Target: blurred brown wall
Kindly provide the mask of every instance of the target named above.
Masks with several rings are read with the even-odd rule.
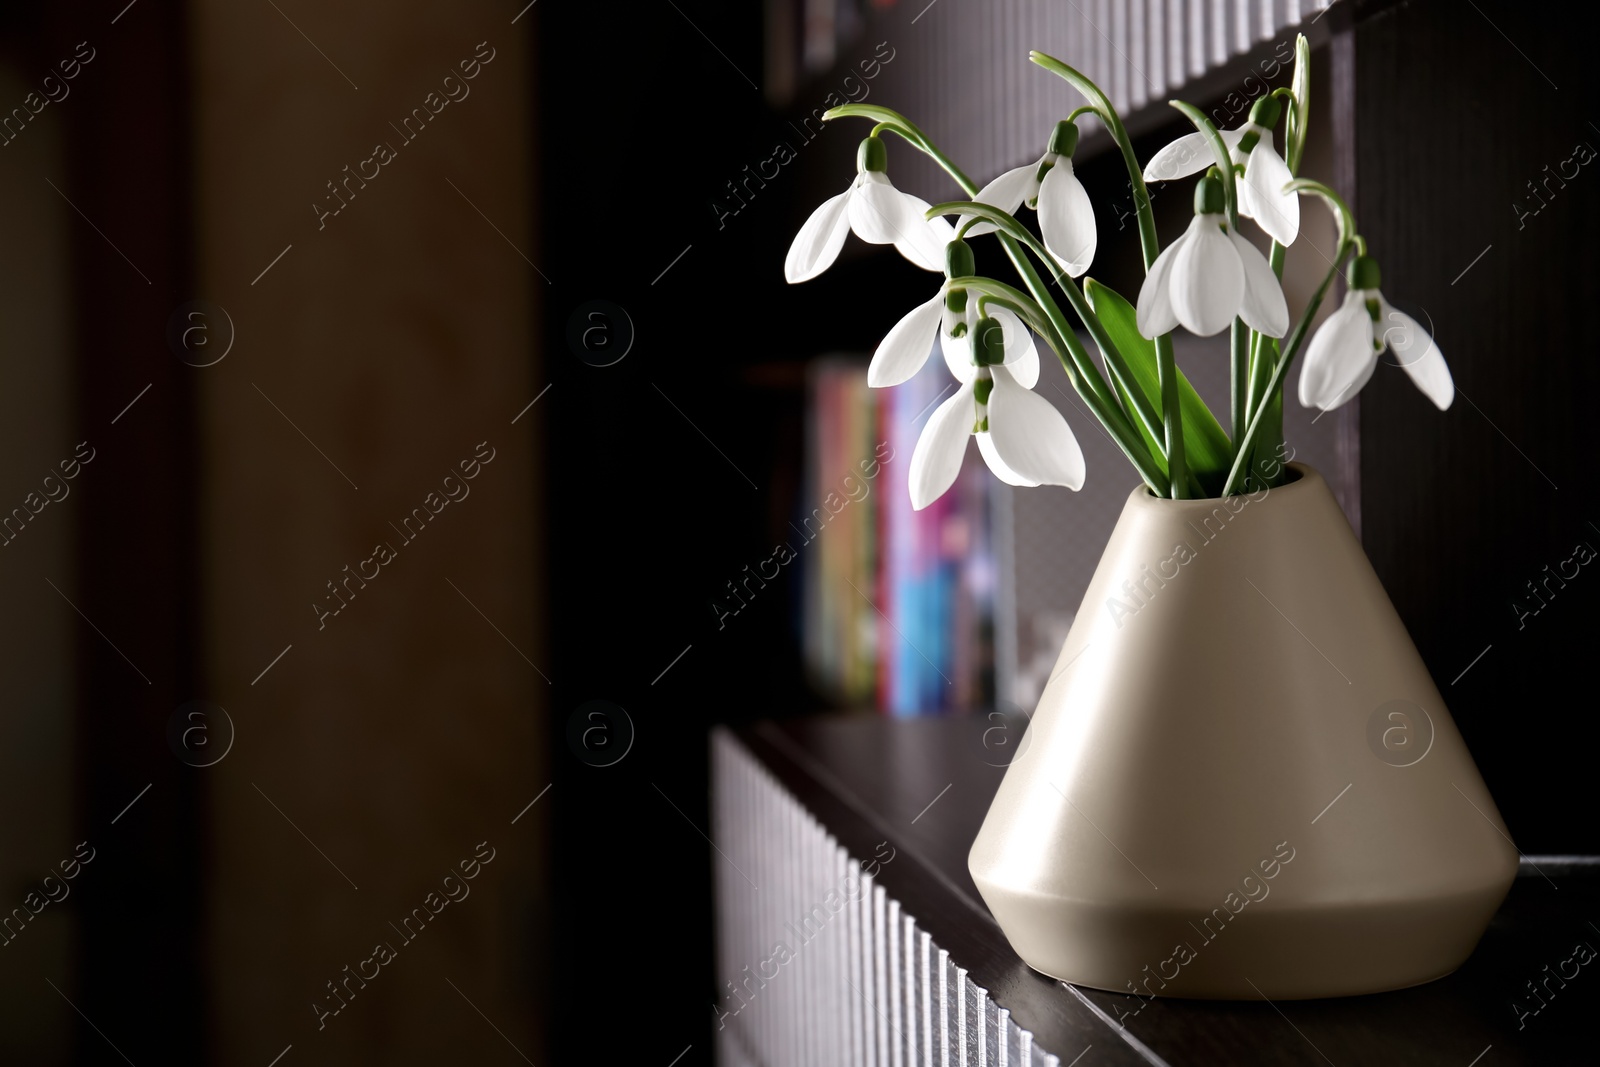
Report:
[[[511,424],[545,384],[531,346],[542,279],[531,265],[528,25],[504,4],[246,5],[200,0],[191,7],[198,290],[230,315],[237,337],[225,361],[198,371],[202,616],[207,682],[239,731],[230,757],[206,771],[209,860],[204,964],[213,1028],[210,1062],[266,1062],[292,1042],[296,1063],[442,1063],[510,1042],[538,1063],[542,1032],[536,998],[546,800],[512,823],[549,780],[539,745],[547,691],[539,589],[536,440],[545,400]],[[411,943],[395,930],[482,841],[494,857]],[[338,1014],[320,1018],[313,1002],[338,1007],[325,985],[361,968],[380,942],[396,953]],[[407,514],[462,491],[408,543],[395,528]],[[323,618],[312,605],[339,606],[326,585],[360,569],[371,579],[340,587],[347,607]],[[493,452],[469,482],[457,464]],[[386,542],[395,558],[364,564]],[[367,165],[380,143],[394,156]]]
[[[10,915],[73,850],[81,826],[73,818],[73,643],[81,623],[61,594],[80,599],[71,564],[81,482],[16,533],[7,535],[0,550],[0,601],[10,608],[0,616],[0,674],[7,694],[0,706],[0,809],[9,815],[0,821],[0,915]],[[0,257],[0,320],[6,338],[0,361],[0,514],[9,516],[73,450],[71,329],[66,235],[71,209],[43,179],[65,182],[60,129],[48,116],[0,148],[0,198],[16,207],[5,224],[5,254]],[[0,960],[0,1063],[57,1063],[68,1055],[71,1009],[39,977],[68,974],[79,933],[75,901],[69,896],[44,908],[23,936],[7,937]],[[21,100],[32,87],[36,65],[9,61],[0,66],[0,100]]]

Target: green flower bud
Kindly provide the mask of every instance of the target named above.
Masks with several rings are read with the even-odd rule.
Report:
[[[1280,117],[1282,108],[1281,102],[1276,95],[1270,93],[1256,101],[1250,112],[1250,122],[1270,130],[1275,127]]]
[[[1269,131],[1275,127],[1281,113],[1281,103],[1274,95],[1269,94],[1256,101],[1251,110],[1249,118],[1250,123],[1257,125]],[[1256,146],[1263,136],[1251,129],[1241,138],[1236,147],[1239,153],[1247,156]]]
[[[1225,196],[1222,183],[1219,178],[1209,174],[1196,185],[1194,200],[1194,214],[1222,214],[1225,209]]]
[[[960,238],[955,238],[946,245],[946,274],[949,279],[975,276],[975,261],[973,253],[966,241]]]
[[[985,315],[978,322],[973,333],[973,362],[980,367],[1002,364],[1004,360],[1004,332],[1000,322]]]
[[[887,156],[886,147],[880,138],[874,135],[866,138],[861,142],[858,151],[858,170],[862,172],[884,172],[887,168]]]
[[[1072,122],[1063,119],[1057,123],[1048,144],[1047,151],[1065,158],[1071,158],[1078,142],[1079,134],[1078,127]]]
[[[1350,288],[1360,290],[1375,290],[1380,288],[1381,278],[1378,263],[1371,257],[1363,255],[1356,257],[1352,263],[1348,276]]]

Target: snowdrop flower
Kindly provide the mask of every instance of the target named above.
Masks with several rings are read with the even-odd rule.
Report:
[[[1280,339],[1288,329],[1288,312],[1283,292],[1265,257],[1246,239],[1225,227],[1222,182],[1209,175],[1196,186],[1194,218],[1187,231],[1159,255],[1146,276],[1137,301],[1136,324],[1143,337],[1154,338],[1181,324],[1196,335],[1210,336],[1229,326],[1236,316],[1259,333]]]
[[[948,367],[957,380],[964,383],[974,378],[977,369],[972,359],[970,338],[978,323],[976,303],[958,281],[976,273],[972,251],[965,241],[956,237],[946,247],[946,281],[932,299],[910,310],[889,332],[879,346],[868,369],[868,383],[872,388],[899,385],[914,376],[925,364],[937,334]],[[1021,385],[1030,389],[1036,384],[1039,373],[1039,359],[1032,336],[1019,318],[1008,309],[995,308],[992,315],[1002,326],[1004,355],[1002,361]]]
[[[1237,187],[1239,215],[1254,219],[1264,231],[1285,248],[1292,244],[1298,235],[1299,217],[1298,194],[1283,189],[1294,178],[1285,162],[1273,146],[1272,132],[1282,109],[1277,97],[1269,95],[1257,100],[1245,125],[1233,130],[1219,131],[1236,165],[1244,166],[1244,177]],[[1145,181],[1167,181],[1203,171],[1217,161],[1203,134],[1197,132],[1183,136],[1163,148],[1149,161],[1144,172]]]
[[[1096,250],[1097,233],[1093,207],[1082,184],[1074,175],[1071,158],[1078,139],[1078,127],[1067,120],[1058,122],[1044,155],[1037,162],[1007,171],[983,187],[972,199],[977,202],[997,207],[1014,216],[1023,203],[1036,209],[1045,247],[1074,278],[1088,270]],[[980,222],[966,231],[974,236],[995,230],[993,223]]]
[[[913,452],[909,473],[910,497],[915,510],[925,508],[949,489],[959,474],[969,437],[977,437],[979,450],[992,472],[1007,484],[1028,487],[1051,483],[1078,490],[1086,477],[1082,452],[1068,424],[1053,405],[1024,386],[1002,361],[1004,357],[1004,327],[994,318],[980,317],[971,333],[973,368],[952,397],[941,404],[928,419]]]
[[[790,284],[811,280],[834,263],[848,229],[870,244],[892,244],[913,264],[933,272],[942,269],[944,245],[955,235],[952,226],[943,219],[927,220],[924,215],[931,205],[919,198],[896,189],[886,174],[886,148],[878,136],[870,136],[861,142],[858,154],[858,174],[846,191],[827,200],[812,213],[795,237],[785,260],[785,277]]]
[[[1342,306],[1322,323],[1309,343],[1299,382],[1299,395],[1302,405],[1327,411],[1339,407],[1357,393],[1371,377],[1384,350],[1392,351],[1415,385],[1442,411],[1450,407],[1455,393],[1452,376],[1443,357],[1430,335],[1411,317],[1393,308],[1379,291],[1380,275],[1376,262],[1365,255],[1356,257],[1349,274],[1350,288]]]

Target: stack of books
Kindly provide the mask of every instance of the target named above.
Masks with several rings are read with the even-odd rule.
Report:
[[[956,487],[920,513],[911,509],[907,481],[916,440],[932,411],[952,394],[956,386],[937,352],[915,379],[895,389],[868,390],[864,361],[834,358],[815,362],[809,371],[806,470],[792,525],[803,582],[802,628],[805,660],[814,684],[826,697],[844,706],[873,706],[892,714],[907,716],[992,705],[995,570],[991,525],[992,483],[973,445]]]

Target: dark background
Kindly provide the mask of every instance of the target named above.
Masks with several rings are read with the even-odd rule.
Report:
[[[726,187],[788,134],[763,84],[764,15],[760,4],[540,2],[510,26],[517,4],[449,17],[418,5],[334,16],[293,7],[219,32],[222,7],[144,0],[46,11],[6,4],[2,55],[24,90],[89,32],[98,57],[40,123],[55,123],[63,213],[69,408],[31,414],[46,446],[9,438],[3,491],[20,499],[47,465],[109,421],[146,381],[137,427],[104,450],[71,513],[72,600],[86,627],[33,576],[49,574],[29,542],[0,563],[17,572],[13,642],[45,612],[73,628],[61,691],[74,730],[67,749],[20,730],[0,775],[49,774],[72,783],[53,817],[10,795],[12,829],[0,833],[8,894],[17,898],[84,837],[106,842],[71,901],[44,914],[61,942],[27,966],[3,957],[11,1063],[417,1062],[453,1052],[476,1062],[705,1062],[716,994],[708,829],[707,728],[816,710],[797,653],[797,567],[721,623],[712,601],[744,568],[771,554],[796,506],[803,446],[805,361],[825,351],[867,352],[927,280],[888,251],[848,244],[839,264],[819,281],[788,288],[782,253],[811,207],[849,179],[857,127],[829,131],[735,215],[718,219]],[[1519,627],[1513,604],[1581,542],[1600,546],[1588,439],[1598,380],[1587,326],[1599,222],[1589,165],[1529,216],[1529,183],[1542,181],[1575,144],[1600,145],[1582,35],[1489,1],[1338,4],[1317,57],[1333,71],[1334,94],[1316,109],[1347,147],[1337,181],[1353,201],[1391,293],[1428,310],[1460,389],[1445,417],[1394,372],[1380,373],[1359,400],[1362,538],[1525,853],[1600,853],[1588,768],[1595,759],[1590,682],[1594,605],[1587,567]],[[449,550],[369,596],[371,615],[327,658],[296,656],[243,686],[288,638],[266,623],[246,641],[227,621],[280,613],[305,630],[300,588],[313,589],[483,435],[471,403],[499,402],[511,415],[536,393],[543,399],[494,438],[511,461]],[[346,257],[284,259],[278,299],[243,284],[292,235],[298,252],[316,255],[300,189],[315,190],[367,135],[332,135],[329,111],[387,92],[391,119],[437,80],[399,73],[386,91],[359,72],[378,64],[442,71],[492,20],[504,66],[490,66],[476,125],[406,149],[401,165],[332,227],[372,221]],[[303,1005],[388,915],[399,915],[475,841],[507,834],[499,810],[544,797],[515,828],[527,832],[480,910],[350,1008],[328,1041]],[[261,468],[230,442],[256,382],[295,415],[326,393],[325,419],[297,425],[336,458],[360,456],[362,493],[387,494],[354,520],[319,487],[344,490],[316,458],[273,483],[264,473],[303,445],[280,422],[253,434],[271,447]],[[242,400],[175,358],[164,337],[172,309],[201,295],[278,334],[227,363]],[[176,705],[203,695],[242,720],[238,766],[251,752],[275,754],[231,784],[172,758],[164,728]],[[569,734],[574,714],[596,699],[625,709],[633,747],[612,767],[578,757]],[[635,337],[621,362],[588,364],[569,341],[574,315],[589,301],[624,308]],[[289,221],[263,231],[223,296],[213,231],[256,212]],[[356,898],[249,790],[252,783],[335,859],[365,855]],[[277,108],[262,115],[207,111],[212,85],[235,63],[258,72],[233,91]],[[523,262],[440,184],[405,183],[435,164],[472,198]],[[1078,169],[1098,204],[1121,190],[1120,163],[1082,160]],[[43,354],[14,334],[6,360],[13,392]],[[537,678],[449,591],[442,578],[476,591],[473,606],[533,665]],[[225,202],[239,171],[271,170],[256,201]],[[296,34],[302,30],[363,85],[348,90]],[[1141,158],[1182,130],[1177,123],[1144,123]],[[394,893],[380,908],[342,903],[371,893],[367,878],[389,881]],[[1096,273],[1126,293],[1132,262],[1109,261]],[[142,686],[96,631],[113,636],[150,679]],[[1163,236],[1181,229],[1177,197],[1159,200]],[[423,357],[380,343],[386,317]],[[131,796],[151,784],[115,835],[102,832]],[[111,235],[150,283],[141,286],[102,238]],[[338,367],[362,366],[368,387],[339,384]],[[483,638],[480,662],[449,643]],[[486,345],[482,321],[514,323]]]

